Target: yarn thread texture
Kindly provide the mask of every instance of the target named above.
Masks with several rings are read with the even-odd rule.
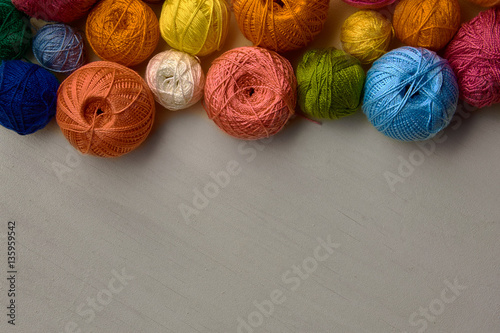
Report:
[[[254,45],[270,49],[279,52],[283,52],[302,48],[308,44],[320,33],[327,18],[329,7],[329,0],[233,0],[233,6],[234,12],[240,29],[244,36],[251,41]]]
[[[94,51],[101,59],[118,63],[127,66],[134,66],[146,60],[154,51],[159,41],[159,24],[156,16],[151,7],[138,0],[102,0],[90,13],[86,22],[86,33],[88,41]]]
[[[28,17],[14,7],[10,0],[0,0],[0,60],[9,60],[22,58],[30,47],[32,34],[29,25]]]
[[[16,132],[21,135],[25,135],[33,133],[45,127],[54,115],[56,111],[56,99],[59,83],[55,76],[45,69],[37,65],[17,60],[12,60],[8,61],[3,61],[0,65],[0,124],[5,127]]]
[[[64,135],[75,148],[84,154],[89,154],[104,157],[116,157],[127,153],[138,147],[145,140],[152,128],[155,112],[155,105],[153,96],[146,83],[136,72],[124,66],[111,62],[98,61],[83,66],[68,77],[61,85],[58,94],[56,119]]]
[[[278,133],[285,125],[294,113],[297,97],[296,93],[297,83],[292,67],[289,61],[275,52],[257,47],[241,47],[226,52],[214,61],[207,74],[204,102],[208,116],[225,132],[236,138],[251,140],[266,138]]]
[[[390,5],[396,1],[397,0],[342,0],[346,3],[350,5],[358,8],[367,9],[375,9],[382,8],[386,6]]]
[[[98,0],[19,0],[12,0],[12,3],[20,10],[26,13],[28,16],[33,17],[47,21],[54,21],[58,22],[69,23],[84,17]]]
[[[380,132],[394,139],[405,141],[419,141],[431,138],[448,125],[456,109],[459,95],[456,77],[447,60],[439,57],[436,53],[423,48],[403,47],[389,52],[376,61],[368,72],[365,87],[363,110],[369,120]]]

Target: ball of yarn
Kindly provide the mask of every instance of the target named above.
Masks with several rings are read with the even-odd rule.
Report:
[[[298,49],[303,47],[313,40],[315,36],[320,33],[327,18],[329,7],[329,0],[314,0],[304,1],[282,0],[233,0],[233,9],[240,29],[244,36],[251,41],[254,45],[270,49],[275,51],[282,52]]]
[[[403,47],[389,52],[376,61],[368,72],[365,87],[363,110],[372,124],[382,133],[392,138],[404,141],[416,141],[429,139],[448,125],[456,109],[459,95],[456,78],[447,60],[441,58],[434,52],[421,48]]]
[[[341,36],[342,48],[348,53],[359,59],[364,64],[370,64],[381,56],[386,53],[390,45],[393,34],[392,23],[381,14],[377,12],[369,10],[362,10],[351,15],[344,23],[341,30]]]
[[[293,69],[289,61],[275,52],[256,47],[241,47],[226,52],[214,61],[207,74],[205,89],[205,106],[208,116],[225,132],[234,137],[249,140],[266,138],[278,133],[285,125],[294,112],[296,104],[296,90],[297,84]]]
[[[299,105],[304,113],[318,119],[336,119],[353,114],[359,108],[360,104],[365,77],[365,73],[358,60],[342,51],[334,48],[327,49],[315,49],[307,51],[303,56],[297,67],[298,95]]]
[[[53,21],[67,23],[77,20],[85,16],[91,8],[98,0],[47,0],[43,1],[39,0],[12,0],[13,4],[20,10],[32,17],[39,18],[48,21]]]
[[[393,24],[396,35],[402,42],[410,46],[427,48],[436,51],[442,49],[453,37],[460,25],[460,6],[457,0],[402,0],[396,7],[393,19]]]
[[[229,28],[230,14],[227,2],[224,0],[204,0],[196,1],[174,0],[169,0],[164,2],[161,13],[160,20],[160,29],[163,39],[172,47],[176,49],[193,55],[204,56],[214,52],[220,50],[225,41]]]
[[[5,127],[16,132],[21,135],[25,135],[33,133],[45,127],[54,115],[56,111],[56,100],[59,83],[55,76],[40,66],[18,60],[11,60],[9,61],[3,61],[0,65],[0,124]]]
[[[55,72],[66,73],[70,73],[84,65],[85,61],[84,43],[82,35],[71,27],[64,24],[55,24],[51,25],[47,25],[40,29],[33,40],[33,53],[38,62],[44,67]]]
[[[147,67],[146,74],[146,80],[154,95],[157,102],[166,108],[173,111],[184,109],[193,105],[199,101],[203,95],[203,90],[205,82],[205,77],[202,68],[198,59],[186,53],[172,49],[155,55],[150,61]]]
[[[142,62],[152,54],[158,44],[159,38],[159,24],[156,15],[150,7],[139,0],[102,0],[90,13],[86,22],[86,33],[88,41],[94,51],[101,59],[118,63],[127,66],[133,66]]]
[[[19,59],[23,57],[29,48],[32,34],[29,25],[29,21],[27,17],[13,6],[10,0],[0,0],[0,60]]]
[[[480,108],[492,105],[500,102],[500,8],[483,11],[476,17],[469,22],[462,25],[455,38],[451,41],[446,50],[445,55],[457,76],[460,90],[461,98],[471,105]]]
[[[112,62],[99,61],[87,64],[74,72],[61,84],[58,95],[56,119],[64,135],[73,146],[82,153],[105,157],[116,157],[128,153],[137,147],[146,139],[152,128],[155,112],[154,98],[145,81],[134,71],[126,67]]]
[[[350,5],[358,8],[369,9],[375,9],[384,7],[390,5],[396,1],[397,0],[342,0],[346,3]]]
[[[499,6],[500,4],[500,0],[468,0],[473,3],[474,3],[483,7],[490,7]]]

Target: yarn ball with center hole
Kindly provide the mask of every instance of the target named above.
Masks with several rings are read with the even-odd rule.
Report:
[[[86,22],[86,33],[88,41],[94,51],[101,59],[118,63],[127,66],[134,66],[146,60],[154,51],[159,41],[159,24],[156,16],[151,7],[139,0],[102,0],[90,13]]]
[[[293,114],[296,104],[296,91],[297,83],[290,61],[272,51],[257,47],[241,47],[226,52],[214,61],[207,74],[204,99],[206,112],[219,128],[231,136],[242,139],[251,140],[266,138],[278,133],[285,125]]]
[[[353,14],[343,23],[340,38],[342,43],[342,47],[344,51],[352,55],[360,60],[362,64],[370,64],[381,56],[386,53],[390,45],[393,34],[393,30],[391,22],[378,12],[370,10],[362,10]]]
[[[30,46],[32,34],[29,25],[29,21],[28,17],[14,7],[10,0],[0,0],[0,60],[19,59],[23,57]]]
[[[390,5],[396,1],[397,0],[342,0],[346,3],[350,5],[358,8],[367,9],[376,9],[384,7]]]
[[[56,120],[64,135],[73,146],[82,153],[104,157],[117,157],[127,153],[138,147],[147,137],[152,128],[155,112],[154,98],[145,81],[135,71],[113,62],[99,61],[87,64],[74,72],[61,84],[58,94]]]
[[[47,0],[43,1],[39,0],[12,0],[13,4],[20,10],[26,13],[27,15],[47,21],[53,21],[67,23],[72,22],[85,16],[91,8],[98,0]]]
[[[45,127],[54,115],[56,111],[56,100],[59,83],[55,76],[45,69],[37,65],[17,60],[12,60],[8,61],[3,61],[0,65],[0,124],[5,127],[16,132],[21,135],[25,135],[33,133]]]
[[[70,73],[84,65],[85,61],[85,56],[83,36],[73,28],[64,24],[47,25],[40,29],[33,40],[33,53],[38,62],[44,67],[55,72],[64,73]]]
[[[290,0],[233,0],[233,9],[240,29],[244,36],[251,41],[254,45],[270,49],[279,52],[283,52],[302,48],[308,44],[320,33],[327,18],[329,7],[329,0],[300,0],[296,1]]]
[[[453,37],[460,26],[461,20],[460,6],[457,0],[402,0],[396,7],[393,19],[393,25],[397,38],[407,45],[415,47],[423,47],[435,51],[442,49]]]
[[[459,92],[455,75],[447,60],[440,57],[434,52],[423,48],[403,47],[389,52],[376,61],[368,72],[365,87],[363,109],[369,120],[380,132],[394,139],[405,141],[417,141],[430,139],[449,124],[456,110]]]
[[[500,102],[500,8],[492,9],[482,12],[468,23],[463,24],[454,39],[451,41],[446,50],[445,55],[457,76],[460,89],[460,94],[462,99],[471,105],[480,108],[486,107]]]
[[[160,29],[163,39],[173,48],[193,55],[204,56],[221,49],[224,43],[229,30],[230,12],[226,0],[204,0],[196,1],[174,0],[166,0],[163,5],[160,18]]]
[[[338,119],[352,114],[356,112],[360,105],[365,77],[365,73],[358,60],[342,51],[334,48],[327,49],[315,49],[307,51],[303,56],[297,67],[298,97],[299,104],[303,112],[308,115],[318,119]]]
[[[483,7],[489,7],[500,6],[500,0],[468,0],[471,2],[475,4],[479,5]]]
[[[203,95],[203,90],[205,82],[205,77],[202,68],[198,59],[186,53],[172,49],[155,55],[150,61],[147,67],[146,74],[146,80],[154,95],[157,102],[166,108],[173,111],[184,109],[193,105],[199,101]]]

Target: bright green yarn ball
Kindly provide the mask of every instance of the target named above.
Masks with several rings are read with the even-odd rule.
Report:
[[[0,60],[4,60],[19,59],[23,57],[30,46],[32,35],[29,25],[28,17],[16,9],[10,0],[0,0]]]
[[[304,54],[297,67],[298,95],[299,104],[303,112],[308,115],[318,119],[338,119],[355,113],[361,103],[362,94],[365,77],[365,73],[358,60],[342,51],[334,48],[326,49],[313,49],[308,51]]]

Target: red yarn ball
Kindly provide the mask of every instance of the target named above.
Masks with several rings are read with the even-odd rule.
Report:
[[[486,107],[500,102],[500,8],[493,8],[481,13],[469,22],[462,25],[454,38],[449,44],[446,50],[445,55],[457,76],[461,98],[469,104],[478,108]]]
[[[350,5],[358,8],[367,9],[376,9],[384,7],[389,5],[395,2],[397,0],[342,0],[346,3]]]
[[[16,8],[24,12],[29,16],[48,21],[52,21],[68,23],[76,20],[85,16],[91,8],[98,0],[44,0],[46,1],[38,0],[12,0],[12,2]]]

